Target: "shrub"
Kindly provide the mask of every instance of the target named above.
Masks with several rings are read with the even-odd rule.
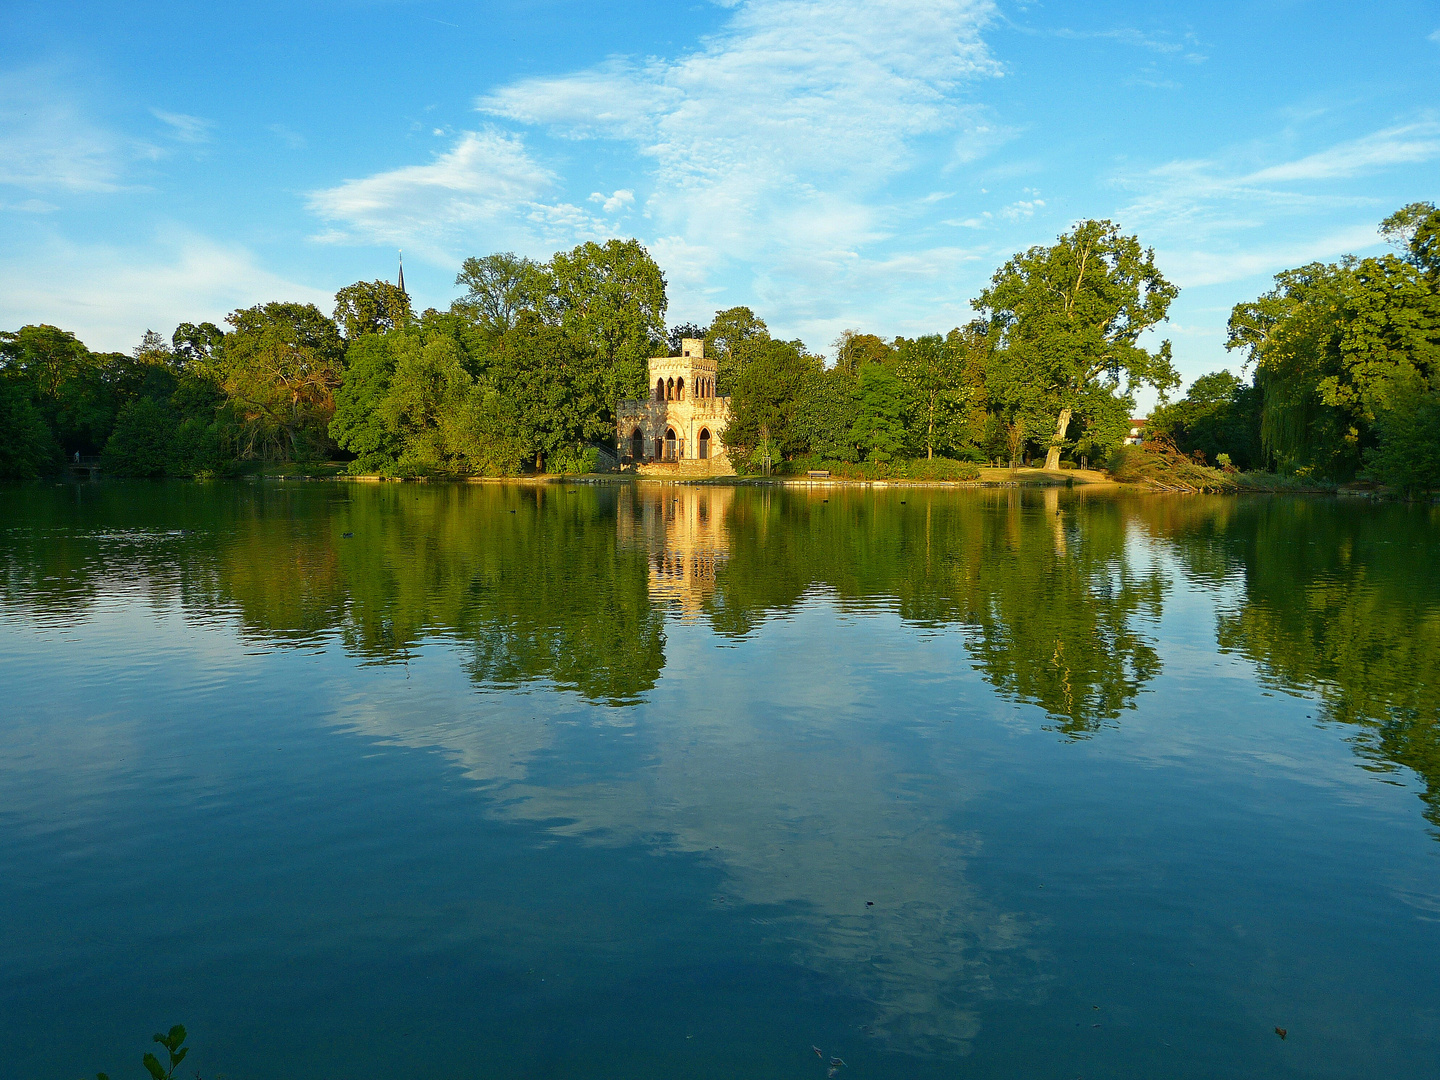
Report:
[[[908,478],[919,480],[967,481],[978,480],[980,473],[979,467],[972,462],[955,460],[946,458],[916,459],[906,467],[905,474]]]

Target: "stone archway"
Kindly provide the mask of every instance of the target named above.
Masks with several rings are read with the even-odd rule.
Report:
[[[675,432],[673,428],[667,428],[664,441],[665,446],[664,451],[664,461],[674,461],[678,459],[677,452],[678,440]]]
[[[642,460],[644,455],[644,436],[641,428],[637,426],[632,432],[631,441],[631,457],[636,461]]]
[[[698,437],[698,452],[697,457],[702,460],[708,459],[710,455],[711,436],[707,428],[702,428]]]

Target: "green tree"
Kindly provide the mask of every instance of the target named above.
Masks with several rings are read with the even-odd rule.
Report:
[[[346,368],[342,381],[335,394],[335,411],[329,425],[329,434],[339,446],[355,456],[350,470],[357,474],[384,472],[394,466],[400,453],[401,443],[397,433],[380,414],[380,408],[389,391],[396,360],[390,335],[373,334],[354,338],[346,349]]]
[[[837,368],[824,369],[816,367],[806,373],[801,387],[796,420],[798,442],[805,452],[825,460],[853,462],[861,456],[852,438],[858,407],[858,383],[856,378]]]
[[[60,466],[60,453],[49,428],[32,402],[27,388],[21,380],[0,375],[0,480],[31,480],[58,470]]]
[[[739,306],[717,312],[704,336],[706,354],[717,361],[717,395],[724,396],[732,394],[742,373],[752,357],[767,347],[771,340],[767,325],[747,307]]]
[[[542,471],[547,457],[559,451],[577,451],[585,441],[610,439],[614,400],[611,371],[605,361],[559,328],[546,324],[532,313],[523,313],[514,328],[497,339],[489,353],[486,380],[487,387],[503,395],[514,406],[515,435],[538,471]]]
[[[103,447],[114,421],[117,402],[102,365],[102,359],[93,354],[72,333],[47,324],[25,326],[15,332],[0,332],[0,373],[26,384],[31,401],[67,456],[72,452],[93,453]]]
[[[852,426],[851,440],[869,461],[890,462],[904,456],[907,449],[905,417],[912,407],[905,385],[891,368],[881,363],[868,361],[861,364],[858,377],[857,416]]]
[[[1226,369],[1199,377],[1192,384],[1182,400],[1157,407],[1150,415],[1146,430],[1147,436],[1166,436],[1185,454],[1202,453],[1207,463],[1214,464],[1221,454],[1226,454],[1237,468],[1245,470],[1260,467],[1260,391]]]
[[[406,326],[415,318],[409,295],[397,286],[382,280],[360,281],[341,289],[335,294],[334,319],[349,342],[363,335],[381,333]]]
[[[513,328],[522,312],[545,310],[552,289],[547,269],[533,260],[507,252],[465,259],[454,283],[467,289],[466,294],[454,302],[453,309],[464,316],[487,334],[499,335]]]
[[[849,376],[856,377],[862,364],[868,362],[891,364],[895,359],[896,349],[877,336],[846,329],[833,344],[835,350],[834,365],[836,369]]]
[[[968,431],[967,412],[974,398],[974,391],[966,382],[967,355],[963,350],[963,339],[946,339],[935,333],[912,340],[898,339],[895,371],[908,392],[911,425],[915,433],[915,443],[924,450],[927,459],[933,459],[937,447],[942,453],[958,450]]]
[[[972,303],[989,321],[1007,377],[1000,382],[1013,407],[1032,416],[1052,416],[1054,433],[1047,447],[1046,468],[1057,468],[1072,416],[1092,414],[1103,401],[1144,383],[1163,390],[1178,385],[1168,340],[1152,351],[1138,345],[1141,335],[1163,321],[1178,290],[1156,268],[1152,249],[1143,249],[1136,237],[1124,235],[1111,221],[1080,222],[1050,247],[1036,246],[1014,256],[994,274],[990,286]]]
[[[608,426],[615,399],[648,397],[648,358],[665,346],[666,285],[663,273],[643,245],[636,240],[611,239],[603,245],[588,242],[554,256],[550,264],[550,275],[560,326],[579,348],[593,353],[600,361],[607,377],[603,413]]]
[[[232,312],[226,319],[235,329],[226,338],[220,366],[220,384],[245,426],[244,456],[270,456],[288,459],[309,457],[324,446],[326,430],[334,409],[333,391],[342,383],[344,348],[337,326],[313,305],[274,302]]]
[[[808,449],[806,426],[800,418],[806,384],[821,368],[820,359],[803,352],[795,343],[767,340],[763,344],[753,342],[746,346],[749,357],[737,379],[730,396],[730,418],[722,436],[733,461],[747,461],[760,445],[763,429],[767,447],[773,447],[772,456],[789,459]]]
[[[121,408],[113,430],[101,456],[101,466],[105,473],[121,476],[156,477],[165,475],[172,470],[173,444],[178,424],[174,415],[166,406],[150,398],[140,397],[128,401]]]
[[[1440,390],[1425,386],[1418,378],[1391,389],[1386,407],[1375,417],[1379,443],[1366,455],[1366,463],[1371,473],[1384,483],[1407,495],[1440,491]]]

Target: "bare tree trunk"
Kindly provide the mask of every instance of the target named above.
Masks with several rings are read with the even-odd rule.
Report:
[[[1048,449],[1044,468],[1048,470],[1058,470],[1061,446],[1070,422],[1072,412],[1071,408],[1063,408],[1059,415],[1056,432]]]

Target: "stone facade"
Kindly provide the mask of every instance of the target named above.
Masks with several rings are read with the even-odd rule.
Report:
[[[680,356],[649,359],[649,396],[646,401],[624,400],[617,403],[616,448],[623,467],[629,465],[644,474],[701,476],[734,474],[721,438],[729,415],[729,398],[716,395],[716,361],[704,356],[703,339],[683,339]]]

